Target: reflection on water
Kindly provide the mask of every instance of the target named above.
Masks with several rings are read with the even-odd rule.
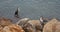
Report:
[[[20,9],[19,15],[21,18],[28,17],[32,19],[39,19],[40,16],[49,17],[47,18],[56,17],[60,19],[60,14],[59,16],[60,12],[59,9],[60,11],[60,0],[0,0],[0,17],[7,17],[13,19],[15,19],[14,14],[14,13],[16,10],[18,6]]]

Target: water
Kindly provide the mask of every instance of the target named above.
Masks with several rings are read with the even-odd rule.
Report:
[[[16,10],[18,6],[20,9],[19,16],[22,18],[27,17],[33,19],[39,19],[41,15],[42,16],[50,18],[55,17],[60,19],[60,10],[59,12],[60,8],[60,0],[0,0],[0,17],[5,17],[17,20],[14,18],[14,13]]]

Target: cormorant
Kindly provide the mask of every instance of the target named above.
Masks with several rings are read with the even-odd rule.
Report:
[[[18,11],[18,7],[17,10],[15,12],[15,17],[19,18]]]

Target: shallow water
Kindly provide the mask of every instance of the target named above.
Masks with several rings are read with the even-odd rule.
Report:
[[[14,17],[14,13],[16,10],[18,6],[20,8],[19,17],[24,18],[24,17],[28,17],[32,19],[39,19],[41,15],[42,16],[50,18],[55,17],[60,19],[60,10],[59,12],[60,8],[60,0],[0,0],[0,17],[5,17],[10,18],[15,20],[13,21],[18,21],[15,19],[18,19]]]

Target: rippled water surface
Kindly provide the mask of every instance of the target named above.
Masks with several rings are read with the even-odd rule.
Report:
[[[32,19],[39,19],[41,15],[42,16],[50,18],[55,17],[60,19],[60,0],[0,0],[0,17],[6,17],[16,20],[14,17],[14,13],[16,10],[18,6],[20,9],[19,15],[21,18],[28,17]]]

